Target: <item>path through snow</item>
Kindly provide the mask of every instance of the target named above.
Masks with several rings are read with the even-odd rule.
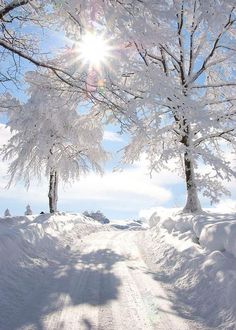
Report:
[[[109,231],[95,233],[86,237],[76,245],[72,246],[67,256],[51,265],[50,271],[46,269],[43,283],[39,283],[29,295],[28,300],[17,319],[13,317],[9,322],[8,329],[35,330],[74,330],[144,330],[159,329],[163,330],[172,329],[176,330],[199,329],[194,323],[180,318],[169,301],[162,286],[152,278],[135,242],[140,233],[132,231]]]

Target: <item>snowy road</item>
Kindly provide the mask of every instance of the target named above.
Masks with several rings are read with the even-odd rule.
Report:
[[[137,238],[140,233],[133,231],[110,231],[106,232],[99,232],[86,237],[71,249],[68,257],[51,265],[51,270],[45,273],[43,284],[39,283],[29,295],[28,300],[28,307],[22,310],[21,322],[10,321],[8,329],[35,330],[56,330],[60,329],[71,330],[128,330],[171,329],[175,330],[198,329],[189,321],[181,319],[169,301],[164,290],[158,282],[154,280],[141,255],[136,243]]]

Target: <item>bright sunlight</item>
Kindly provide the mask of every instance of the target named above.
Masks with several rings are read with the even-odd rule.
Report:
[[[86,34],[85,34],[81,41],[78,45],[78,51],[79,57],[83,62],[83,64],[88,64],[94,67],[99,68],[102,64],[106,64],[107,61],[110,56],[111,58],[111,54],[110,52],[111,48],[108,43],[108,41],[104,39],[103,35],[99,35],[94,33],[88,33]]]

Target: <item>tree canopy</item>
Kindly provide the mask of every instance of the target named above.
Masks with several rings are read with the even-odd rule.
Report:
[[[118,123],[122,129],[130,133],[131,141],[125,150],[124,163],[133,163],[144,153],[149,161],[151,171],[159,171],[171,163],[171,170],[178,170],[186,181],[187,199],[185,210],[193,212],[201,209],[196,191],[201,191],[214,202],[218,200],[222,193],[227,193],[221,181],[230,179],[236,175],[231,163],[224,158],[225,151],[235,152],[236,147],[235,130],[236,125],[235,92],[236,81],[235,74],[235,54],[236,50],[235,33],[236,16],[234,0],[204,1],[199,0],[127,1],[80,0],[54,1],[1,1],[0,14],[2,25],[0,44],[3,59],[7,60],[11,57],[12,66],[4,66],[1,75],[3,85],[9,78],[12,82],[19,73],[18,63],[20,59],[26,60],[51,77],[54,82],[49,86],[45,80],[41,83],[48,88],[46,95],[48,108],[55,109],[56,99],[58,103],[56,108],[69,109],[75,98],[77,107],[82,99],[91,104],[91,115],[94,123],[94,113],[99,113],[99,117],[104,116],[108,122]],[[106,60],[98,67],[81,58],[83,38],[89,33],[106,40],[108,54]],[[46,31],[61,31],[68,43],[67,47],[60,53],[46,55],[39,38],[39,27]],[[32,89],[34,95],[24,107],[31,109],[41,98],[39,92]],[[63,124],[52,134],[54,139],[60,129],[64,133],[65,115],[60,113]],[[63,93],[68,99],[68,106],[64,107],[62,99],[57,93]],[[90,118],[81,117],[80,121],[87,125],[90,133]],[[59,154],[56,152],[49,157],[51,165]],[[60,174],[66,179],[73,174],[65,171]],[[67,154],[60,151],[61,161]],[[92,139],[99,141],[99,137],[95,134]],[[6,159],[13,151],[9,148]],[[40,123],[40,119],[35,111],[34,115]],[[46,116],[53,116],[53,109]],[[10,171],[14,173],[14,161]],[[22,121],[18,126],[26,127]],[[60,144],[56,139],[54,147]],[[27,170],[22,172],[27,176]]]

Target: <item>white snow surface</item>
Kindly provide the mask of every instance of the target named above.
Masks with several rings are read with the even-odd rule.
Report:
[[[0,218],[0,317],[0,330],[19,329],[13,322],[20,318],[21,313],[26,315],[31,311],[22,310],[21,305],[25,308],[29,308],[31,293],[40,290],[40,286],[44,280],[44,275],[48,269],[55,264],[59,263],[59,260],[65,258],[76,242],[80,242],[83,237],[94,232],[109,230],[109,226],[101,225],[97,222],[77,214],[60,214],[51,215],[49,214]]]
[[[79,214],[71,214],[59,213],[54,215],[48,214],[0,218],[0,257],[1,267],[4,263],[17,262],[21,258],[28,257],[34,253],[40,253],[52,256],[57,255],[60,249],[70,249],[74,242],[86,235],[102,230],[109,230],[109,226],[100,225],[98,222]]]
[[[231,214],[218,214],[200,215],[192,219],[193,224],[193,228],[196,234],[199,239],[201,245],[211,251],[217,250],[223,252],[225,251],[231,253],[236,259],[236,212]]]
[[[54,330],[58,329],[71,330],[134,330],[197,330],[220,329],[235,330],[236,318],[236,260],[226,247],[226,239],[218,246],[212,245],[217,236],[223,233],[234,234],[234,214],[201,214],[193,216],[180,214],[175,210],[161,208],[151,218],[152,227],[146,231],[143,226],[134,221],[119,222],[115,221],[110,225],[104,225],[78,214],[64,214],[14,217],[0,218],[0,330]]]
[[[145,233],[144,244],[144,253],[150,252],[152,262],[155,266],[154,276],[158,281],[162,282],[169,292],[169,298],[176,307],[176,311],[186,318],[193,318],[203,323],[202,329],[223,329],[236,330],[236,213],[214,213],[214,210],[195,215],[183,214],[177,209],[172,209],[157,208],[149,219],[151,229]]]
[[[190,330],[201,329],[194,320],[188,320],[175,313],[173,307],[161,285],[156,281],[141,254],[139,247],[143,243],[142,228],[133,231],[134,223],[130,222],[120,230],[113,226],[103,225],[77,214],[59,214],[52,216],[46,214],[38,216],[16,217],[0,219],[0,330],[54,330],[58,329],[69,330],[150,330],[161,329]]]

